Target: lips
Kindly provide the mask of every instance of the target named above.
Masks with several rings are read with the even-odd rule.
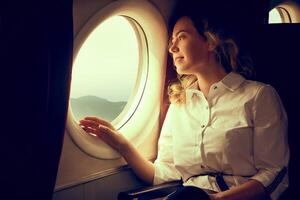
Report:
[[[175,57],[174,60],[175,61],[181,60],[183,57],[184,56],[177,56],[179,57]]]

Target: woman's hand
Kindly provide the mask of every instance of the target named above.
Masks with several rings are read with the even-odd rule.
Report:
[[[127,148],[128,144],[128,140],[121,134],[108,122],[102,119],[100,119],[96,117],[85,117],[84,119],[80,121],[79,125],[88,133],[94,135],[98,137],[113,148],[119,152],[121,152]]]
[[[154,174],[154,167],[152,163],[144,158],[137,150],[134,145],[133,145],[108,122],[104,120],[100,119],[96,117],[85,117],[79,124],[86,132],[90,134],[95,135],[101,139],[121,154],[137,175],[143,180],[152,185]]]
[[[268,198],[268,195],[264,187],[261,183],[256,180],[252,179],[251,179],[246,182],[240,185],[233,187],[228,190],[216,193],[217,194],[212,194],[211,193],[210,198],[214,200],[263,200]]]

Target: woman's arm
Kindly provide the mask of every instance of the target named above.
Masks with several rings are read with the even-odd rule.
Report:
[[[120,150],[121,155],[122,155],[129,165],[137,175],[141,179],[149,184],[153,184],[154,174],[154,164],[144,158],[131,143],[128,142],[128,143],[124,148],[121,152]]]
[[[210,195],[211,199],[216,200],[260,200],[266,199],[266,194],[264,186],[259,182],[255,180],[249,180],[249,181],[239,186],[234,187],[226,191],[225,191]]]
[[[129,165],[137,175],[139,177],[144,181],[150,184],[154,183],[153,182],[154,174],[154,167],[152,163],[144,158],[137,150],[124,136],[114,129],[110,123],[98,118],[94,117],[87,117],[80,121],[80,125],[87,133],[91,133],[97,136],[117,151],[122,155]]]

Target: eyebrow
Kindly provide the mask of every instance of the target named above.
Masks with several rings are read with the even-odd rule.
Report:
[[[179,34],[183,32],[188,33],[190,32],[186,29],[182,29],[178,31],[174,36],[170,37],[168,44],[168,48],[170,48],[170,46],[171,46],[173,42],[172,42],[174,38],[178,36]]]
[[[174,37],[173,35],[171,39],[173,39],[178,36],[181,32],[187,32],[187,33],[189,32],[185,29],[182,29],[178,31],[175,35]]]

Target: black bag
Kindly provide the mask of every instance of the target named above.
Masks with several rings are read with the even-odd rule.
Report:
[[[192,186],[185,186],[181,187],[174,192],[169,195],[164,199],[169,200],[187,200],[185,199],[192,200],[210,200],[210,198],[206,192],[200,188]]]

